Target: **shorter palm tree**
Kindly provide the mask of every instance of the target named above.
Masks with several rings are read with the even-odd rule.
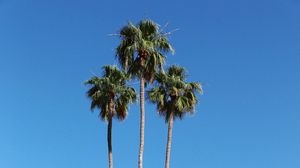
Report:
[[[202,93],[202,88],[200,83],[192,82],[190,83],[185,81],[186,75],[184,68],[173,65],[167,69],[167,73],[161,72],[156,75],[156,82],[157,86],[148,91],[147,98],[153,103],[157,104],[157,110],[165,119],[166,123],[168,123],[168,137],[166,151],[165,168],[169,168],[170,163],[170,154],[172,138],[173,121],[176,118],[182,119],[186,113],[192,113],[194,110],[197,103],[196,92]]]
[[[109,168],[113,168],[112,147],[112,118],[115,117],[120,120],[124,120],[126,118],[128,109],[128,105],[136,100],[137,96],[134,89],[126,85],[126,81],[130,78],[125,72],[119,70],[114,66],[103,66],[104,73],[103,71],[103,77],[99,77],[95,76],[89,80],[85,82],[85,84],[91,86],[87,92],[87,97],[91,99],[91,110],[94,110],[95,108],[100,109],[99,117],[103,120],[108,122],[107,138],[108,146],[108,150]]]

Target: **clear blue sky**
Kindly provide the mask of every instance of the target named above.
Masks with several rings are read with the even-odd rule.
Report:
[[[144,18],[151,18],[162,25],[169,23],[168,30],[179,28],[170,38],[176,50],[176,54],[168,57],[168,64],[176,64],[186,67],[190,75],[188,80],[202,82],[204,86],[204,95],[199,97],[200,101],[195,114],[182,121],[176,121],[174,127],[171,163],[172,168],[300,168],[300,162],[300,51],[300,0],[230,0],[140,1],[60,0],[0,0],[0,168],[107,168],[106,124],[97,118],[97,113],[89,112],[89,102],[85,96],[86,87],[82,83],[94,73],[99,74],[102,65],[117,63],[114,59],[114,49],[118,43],[118,39],[107,35],[115,32],[129,20],[136,22]],[[129,115],[126,121],[121,123],[114,122],[113,133],[114,167],[119,168],[130,168],[137,167],[139,120],[138,104],[131,106]],[[156,113],[153,105],[146,104],[146,133],[144,163],[144,168],[156,168],[163,167],[164,161],[167,127],[162,119]]]

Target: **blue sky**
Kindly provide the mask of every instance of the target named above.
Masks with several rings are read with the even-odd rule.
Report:
[[[116,32],[130,20],[136,22],[144,18],[150,18],[162,25],[169,23],[168,30],[181,29],[172,34],[170,39],[176,51],[175,55],[168,56],[168,65],[177,64],[187,68],[189,74],[188,81],[202,81],[204,88],[204,95],[199,97],[200,101],[195,114],[187,117],[182,121],[175,121],[171,159],[171,168],[284,168],[300,168],[300,88],[300,0],[228,0],[142,1],[56,0],[0,0],[0,168],[86,168],[107,167],[106,124],[97,118],[97,113],[89,112],[89,102],[85,96],[86,87],[82,83],[94,73],[100,74],[101,66],[108,64],[115,64],[114,49],[118,43],[118,38],[107,35]],[[131,106],[129,116],[125,122],[114,122],[113,133],[114,167],[119,168],[128,168],[137,167],[139,120],[138,104]],[[144,167],[149,168],[163,167],[164,161],[167,128],[163,119],[158,116],[153,105],[146,104],[146,123]]]

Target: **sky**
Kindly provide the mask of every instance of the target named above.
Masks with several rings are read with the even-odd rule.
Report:
[[[98,111],[90,112],[89,107],[90,103],[85,94],[88,88],[82,84],[94,74],[101,75],[101,66],[109,64],[117,64],[115,57],[115,49],[119,42],[118,37],[108,35],[115,33],[130,21],[136,23],[142,19],[152,19],[162,26],[168,24],[166,31],[179,30],[171,33],[170,40],[176,51],[174,55],[167,55],[167,65],[177,64],[188,69],[188,81],[198,81],[203,84],[204,94],[198,96],[199,103],[194,114],[174,123],[171,163],[171,168],[296,168],[300,167],[300,55],[300,0],[192,0],[154,1],[134,0],[124,1],[108,0],[26,0],[0,0],[0,168],[93,168],[108,167],[106,135],[107,124],[98,119]],[[139,104],[130,105],[129,117],[123,122],[113,121],[113,154],[115,168],[128,168],[137,167],[139,137]],[[167,126],[155,110],[155,106],[146,102],[145,150],[144,157],[144,168],[155,168],[164,166]],[[138,81],[132,83],[138,89]]]

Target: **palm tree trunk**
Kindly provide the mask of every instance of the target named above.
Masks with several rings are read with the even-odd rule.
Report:
[[[168,129],[168,137],[166,151],[166,157],[165,164],[165,168],[169,168],[170,166],[170,154],[171,150],[172,136],[173,123],[174,119],[173,117],[173,113],[171,113],[170,116],[169,124]]]
[[[108,135],[107,139],[108,143],[108,154],[109,164],[109,168],[113,168],[113,164],[112,151],[112,142],[111,137],[112,139],[111,135],[112,129],[112,118],[110,117],[108,124]]]
[[[113,111],[113,101],[111,101],[110,104],[110,111],[108,125],[107,135],[108,149],[108,156],[109,164],[109,168],[113,168],[113,163],[112,148],[112,121],[113,113],[112,115]]]
[[[140,139],[139,154],[138,167],[141,168],[143,167],[143,161],[144,145],[144,128],[145,120],[144,97],[144,86],[145,82],[143,77],[141,77],[140,80]]]

